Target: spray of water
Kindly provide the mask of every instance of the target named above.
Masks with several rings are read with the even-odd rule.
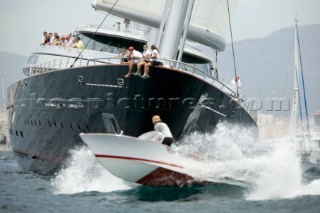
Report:
[[[89,148],[85,147],[79,147],[71,150],[71,155],[67,162],[66,167],[56,174],[54,178],[51,180],[51,184],[56,194],[71,194],[78,193],[86,191],[92,191],[109,192],[119,190],[125,190],[134,187],[132,184],[123,181],[107,172],[99,163]]]
[[[279,139],[273,145],[269,144],[262,146],[262,144],[255,141],[252,129],[235,126],[231,126],[227,124],[219,124],[214,133],[208,134],[201,134],[195,133],[183,139],[178,149],[182,153],[186,155],[196,155],[196,158],[202,159],[202,163],[197,165],[189,163],[189,170],[202,180],[219,179],[223,178],[230,180],[243,181],[251,185],[246,194],[246,198],[250,200],[262,200],[269,199],[290,198],[303,195],[313,195],[320,194],[320,180],[314,180],[309,183],[304,183],[303,174],[299,153],[298,146],[288,139]]]
[[[300,158],[298,153],[298,147],[289,140],[284,139],[278,140],[272,144],[263,144],[256,142],[253,131],[249,128],[244,128],[237,126],[232,126],[225,124],[219,124],[213,133],[204,134],[194,133],[182,139],[177,150],[178,155],[189,156],[186,158],[180,158],[183,162],[175,162],[187,166],[187,172],[202,180],[231,180],[246,182],[250,185],[245,195],[248,200],[257,200],[290,198],[303,195],[316,195],[320,194],[320,178],[308,183],[303,179],[303,173]],[[63,169],[53,178],[51,182],[55,192],[59,194],[71,194],[86,191],[95,191],[106,192],[130,189],[136,186],[119,179],[110,174],[99,164],[90,150],[86,147],[81,147],[71,151],[71,156],[65,169]]]

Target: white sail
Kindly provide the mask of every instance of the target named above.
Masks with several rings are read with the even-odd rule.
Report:
[[[158,17],[162,15],[164,8],[166,0],[119,0],[116,6],[116,7],[128,9],[135,12],[142,13],[147,15],[154,16],[154,15]],[[102,0],[101,2],[111,5],[114,5],[116,2],[116,0]]]
[[[297,131],[297,117],[299,102],[298,103],[299,99],[298,92],[299,94],[298,80],[299,82],[298,75],[299,77],[301,70],[300,72],[299,54],[300,56],[298,45],[297,22],[295,28],[294,46],[295,50],[294,59],[294,68],[293,72],[294,78],[293,77],[294,83],[294,91],[293,96],[292,109],[290,119],[290,130],[289,134],[293,135],[292,136],[292,137],[296,137]]]
[[[229,24],[228,9],[227,0],[196,0],[195,3],[191,20],[191,25],[199,27],[216,33],[224,38],[226,37],[226,33],[228,29]],[[230,16],[233,12],[237,2],[236,0],[229,0]]]
[[[187,38],[214,48],[218,50],[224,50],[225,46],[225,39],[229,24],[227,0],[196,0],[194,6],[190,23],[189,32],[188,30]],[[113,9],[111,13],[117,16],[130,19],[152,27],[159,28],[166,0],[119,0],[117,4]],[[100,10],[109,11],[116,1],[117,0],[102,0],[102,1],[93,3],[93,7]],[[232,13],[238,0],[229,0],[230,13]]]

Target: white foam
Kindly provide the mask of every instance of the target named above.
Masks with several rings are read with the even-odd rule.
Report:
[[[134,187],[134,185],[126,182],[112,175],[100,165],[91,151],[86,147],[81,147],[75,149],[71,151],[71,156],[68,160],[66,168],[62,169],[51,181],[52,187],[53,185],[54,193],[59,194],[71,194],[89,191],[112,192],[110,191],[125,190]]]
[[[201,134],[195,133],[183,139],[177,150],[185,156],[193,155],[195,158],[180,158],[185,162],[175,162],[180,164],[187,165],[188,172],[197,178],[204,180],[210,180],[227,178],[229,180],[235,180],[249,182],[251,186],[245,195],[246,199],[251,200],[258,200],[291,198],[304,195],[320,195],[320,178],[309,183],[304,183],[302,178],[303,174],[297,146],[287,139],[274,140],[273,144],[260,144],[253,139],[252,130],[247,128],[242,128],[238,126],[231,126],[224,124],[219,124],[213,134]],[[112,175],[101,166],[88,148],[82,147],[72,151],[66,168],[60,171],[57,175],[51,182],[55,193],[62,194],[70,194],[88,191],[95,191],[106,192],[129,189],[137,186],[121,180]]]
[[[297,146],[287,139],[280,139],[270,146],[266,145],[262,146],[253,140],[252,130],[246,128],[242,128],[238,126],[232,126],[224,124],[219,124],[214,133],[204,135],[195,133],[183,139],[182,144],[178,149],[185,154],[194,154],[203,159],[203,163],[187,163],[188,169],[192,171],[197,178],[204,179],[218,179],[225,178],[240,181],[249,182],[251,186],[245,196],[250,200],[263,200],[268,199],[291,198],[303,195],[320,195],[320,180],[315,180],[307,184],[303,184],[303,173]]]

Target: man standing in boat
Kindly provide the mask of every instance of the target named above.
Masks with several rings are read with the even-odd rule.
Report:
[[[230,86],[231,85],[233,90],[236,92],[238,91],[239,92],[241,87],[241,83],[240,78],[239,76],[236,76],[236,78],[231,80],[230,82]]]
[[[169,128],[166,123],[162,122],[162,121],[159,115],[154,115],[152,118],[152,123],[153,121],[155,131],[160,132],[164,137],[162,144],[164,144],[170,147],[173,142],[174,142],[173,139],[172,134]]]

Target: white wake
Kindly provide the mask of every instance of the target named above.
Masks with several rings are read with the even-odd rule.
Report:
[[[254,141],[253,131],[249,128],[242,128],[238,126],[232,126],[224,124],[219,124],[213,134],[199,134],[195,133],[183,139],[178,149],[182,153],[195,155],[195,158],[200,158],[204,161],[201,163],[192,163],[188,162],[188,169],[192,171],[195,176],[205,180],[211,178],[242,181],[249,183],[250,185],[245,197],[250,200],[259,200],[272,199],[291,198],[303,195],[320,195],[320,178],[309,183],[304,183],[302,167],[298,150],[298,146],[288,139],[278,139],[274,144],[262,144]]]
[[[113,191],[131,189],[134,185],[126,182],[112,175],[100,165],[93,154],[89,148],[85,147],[81,147],[75,149],[71,151],[71,155],[67,162],[66,167],[59,172],[51,181],[51,184],[56,194],[71,194],[89,191],[109,192]]]

